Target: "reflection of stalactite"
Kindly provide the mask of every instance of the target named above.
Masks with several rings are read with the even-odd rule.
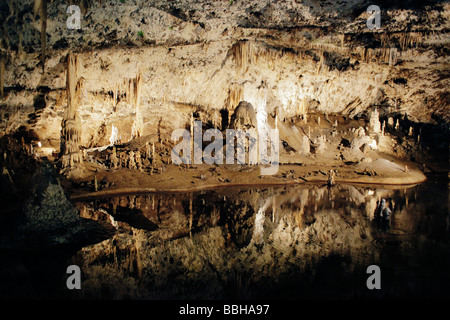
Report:
[[[250,243],[250,245],[254,244],[257,245],[262,244],[264,240],[263,238],[264,234],[265,210],[266,211],[269,206],[272,205],[272,201],[274,200],[274,197],[269,197],[259,209],[255,217],[253,233]]]
[[[66,82],[67,102],[67,107],[62,121],[61,138],[61,144],[62,164],[63,168],[68,167],[73,167],[75,163],[79,163],[82,162],[82,154],[79,149],[79,145],[81,138],[81,121],[77,113],[77,103],[78,105],[77,93],[80,89],[80,82],[77,81],[77,54],[69,53],[67,60],[67,78]]]

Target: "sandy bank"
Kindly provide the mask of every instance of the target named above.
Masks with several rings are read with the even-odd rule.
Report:
[[[192,192],[227,187],[256,187],[289,185],[305,183],[326,183],[328,179],[328,172],[332,169],[337,171],[335,179],[336,183],[351,183],[373,185],[385,185],[394,186],[418,184],[426,181],[426,176],[416,168],[412,168],[405,171],[404,163],[397,163],[384,159],[380,159],[371,163],[341,166],[311,165],[300,165],[296,164],[280,165],[277,174],[270,176],[261,176],[259,167],[253,166],[224,165],[220,166],[199,165],[192,168],[183,168],[175,165],[167,166],[166,170],[160,174],[152,175],[134,170],[120,169],[95,173],[98,183],[98,191],[93,190],[93,178],[79,182],[80,188],[72,187],[69,191],[72,200],[102,197],[123,194],[156,193],[160,192],[177,193]]]

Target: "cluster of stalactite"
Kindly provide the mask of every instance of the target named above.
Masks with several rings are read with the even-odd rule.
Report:
[[[231,50],[236,64],[236,68],[244,74],[248,69],[248,64],[256,62],[257,54],[257,49],[252,42],[248,41],[238,41],[232,46]]]
[[[350,48],[348,47],[343,47],[337,46],[333,44],[325,43],[316,43],[312,42],[307,46],[311,49],[322,51],[332,52],[337,53],[343,54],[347,54],[350,52]]]
[[[377,62],[387,63],[391,66],[396,64],[398,59],[398,51],[396,47],[391,47],[389,48],[374,48],[376,49],[368,48],[362,48],[360,52],[361,56],[361,60],[366,61],[364,62],[369,63],[374,60]]]
[[[391,33],[393,34],[383,33],[376,35],[376,39],[382,44],[379,48],[369,48],[362,46],[350,47],[352,46],[344,46],[344,36],[340,35],[341,46],[329,43],[317,43],[313,42],[308,45],[308,48],[321,52],[320,56],[322,57],[324,52],[329,52],[338,53],[345,56],[348,56],[352,54],[358,54],[361,60],[367,63],[373,62],[380,63],[385,63],[391,66],[396,64],[401,51],[405,51],[409,48],[415,47],[423,43],[424,39],[424,35],[420,32],[404,32],[400,33]],[[320,71],[322,69],[325,59],[321,58],[319,69]]]
[[[231,48],[231,53],[235,62],[235,66],[238,73],[245,74],[248,70],[250,65],[258,63],[263,58],[268,64],[273,66],[275,61],[285,56],[289,56],[294,59],[298,59],[297,53],[293,53],[289,51],[279,50],[275,48],[254,41],[246,40],[240,40],[235,43]]]
[[[393,46],[397,43],[402,51],[404,51],[408,48],[415,47],[422,44],[424,40],[425,36],[422,32],[402,32],[400,33],[390,33],[392,34],[384,33],[379,34],[379,40],[381,43],[381,47],[385,48]]]

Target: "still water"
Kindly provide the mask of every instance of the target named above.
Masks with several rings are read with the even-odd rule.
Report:
[[[330,188],[322,185],[308,184],[285,187],[264,187],[252,189],[224,189],[186,194],[156,194],[132,195],[76,202],[82,217],[106,222],[116,229],[115,235],[104,241],[61,256],[57,259],[48,255],[41,259],[41,267],[51,260],[53,266],[46,276],[54,280],[52,284],[34,283],[33,290],[42,290],[44,295],[80,299],[285,299],[308,298],[448,298],[450,281],[450,229],[448,181],[446,176],[429,176],[426,183],[410,187],[340,185]],[[69,291],[65,287],[65,266],[77,264],[82,270],[82,290]],[[381,270],[381,290],[369,290],[366,285],[367,269],[371,265],[378,265]],[[392,212],[389,222],[376,217],[377,205],[383,198]],[[27,268],[39,267],[39,263],[22,263]]]

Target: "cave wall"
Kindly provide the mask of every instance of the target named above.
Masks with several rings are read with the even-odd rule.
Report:
[[[354,1],[332,5],[318,1],[241,2],[143,1],[72,1],[82,8],[81,30],[70,30],[66,27],[68,3],[61,1],[48,2],[46,22],[47,46],[44,60],[40,38],[42,24],[40,14],[34,14],[32,1],[21,0],[3,2],[1,52],[5,60],[4,93],[0,101],[1,134],[11,133],[22,127],[34,131],[43,142],[58,149],[62,118],[67,107],[66,88],[66,58],[69,52],[77,52],[80,63],[77,73],[81,83],[78,111],[83,127],[80,146],[93,147],[108,144],[112,126],[117,127],[122,141],[128,141],[132,136],[132,127],[136,117],[136,109],[128,83],[141,72],[142,80],[139,103],[142,120],[142,135],[156,134],[159,120],[168,139],[173,129],[186,127],[193,111],[198,112],[202,120],[219,126],[221,109],[227,109],[230,115],[240,101],[246,101],[257,107],[264,99],[266,111],[270,114],[277,110],[282,118],[300,115],[305,112],[342,113],[351,117],[365,115],[367,110],[377,107],[381,115],[407,114],[409,119],[419,122],[449,121],[448,110],[449,91],[448,60],[449,37],[448,33],[450,4],[436,1],[427,6],[404,8],[395,4],[382,6],[382,30],[365,29],[367,1]]]

